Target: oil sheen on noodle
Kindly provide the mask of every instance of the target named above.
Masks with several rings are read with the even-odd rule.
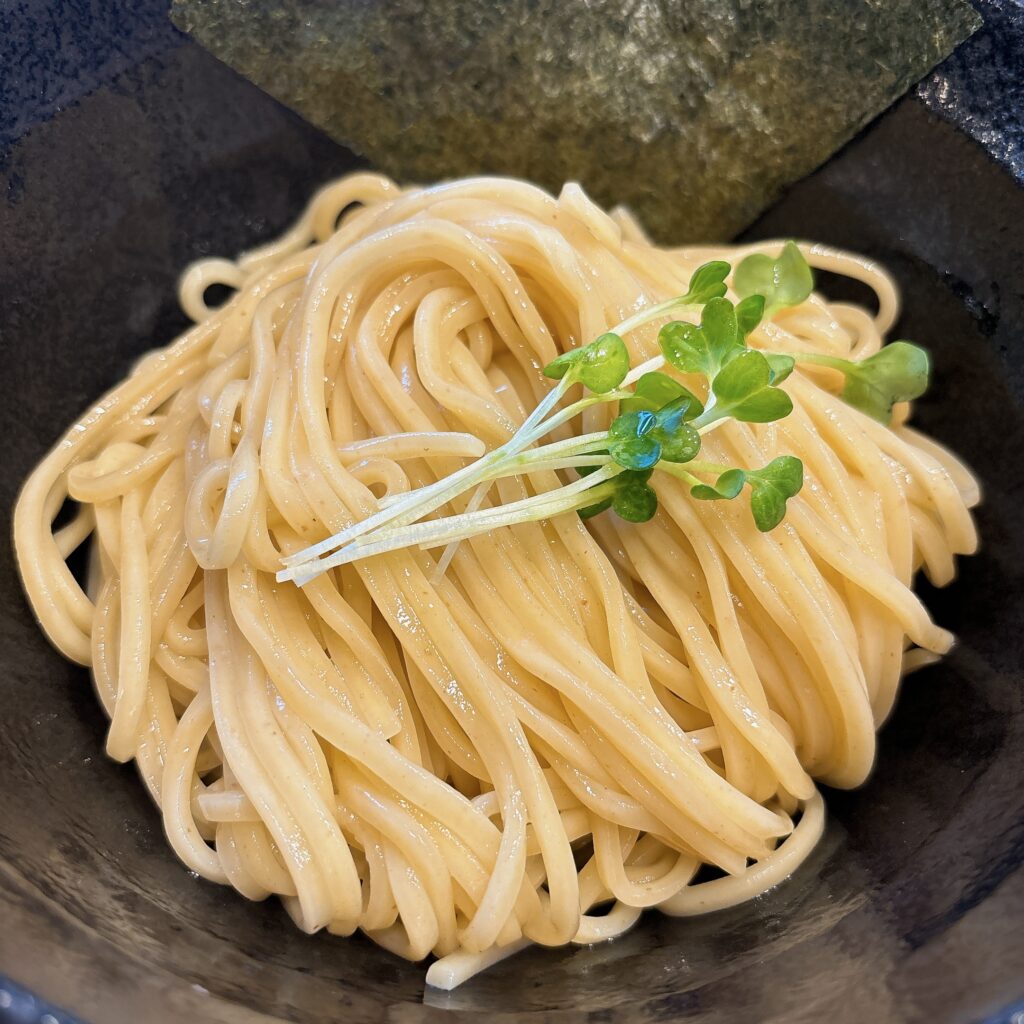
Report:
[[[285,557],[374,512],[378,498],[432,482],[507,439],[549,386],[539,368],[634,312],[684,291],[691,271],[709,258],[738,259],[743,249],[656,249],[625,211],[605,214],[572,185],[555,198],[523,182],[485,178],[409,191],[366,173],[329,184],[288,234],[235,260],[204,260],[184,274],[180,300],[196,326],[153,354],[77,422],[27,480],[16,510],[15,539],[24,585],[45,632],[65,656],[90,667],[109,719],[108,754],[137,763],[176,853],[191,870],[256,900],[277,894],[302,930],[363,931],[387,949],[414,961],[435,954],[427,982],[449,988],[527,944],[593,943],[623,933],[648,906],[685,916],[741,903],[783,880],[806,857],[824,827],[816,780],[852,787],[866,778],[902,673],[946,651],[951,643],[910,590],[919,567],[938,585],[953,578],[955,554],[974,551],[975,481],[951,455],[907,426],[903,405],[888,428],[840,401],[828,371],[801,365],[784,384],[796,407],[785,420],[762,426],[730,422],[708,437],[706,452],[720,462],[753,468],[784,452],[803,459],[807,481],[780,528],[761,535],[738,502],[694,502],[680,480],[658,478],[659,514],[647,524],[575,516],[499,529],[462,543],[443,576],[434,572],[436,551],[402,550],[339,568],[300,588],[273,578]],[[755,329],[753,347],[862,357],[877,350],[898,312],[893,282],[877,267],[850,254],[803,246],[811,265],[862,279],[878,293],[878,315],[814,297]],[[627,336],[634,365],[656,352],[657,322]],[[87,540],[92,546],[88,586],[82,589],[65,560]],[[202,296],[213,282],[235,290],[225,306],[209,309]],[[606,428],[608,408],[593,408],[577,430]],[[501,481],[502,501],[525,496],[522,481]],[[60,530],[52,524],[69,497],[78,511]],[[704,863],[721,869],[713,880],[692,883]],[[561,482],[552,472],[530,484],[549,490]]]

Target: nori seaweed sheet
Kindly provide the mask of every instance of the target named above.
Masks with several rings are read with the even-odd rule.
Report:
[[[577,180],[602,204],[626,203],[661,240],[693,241],[729,238],[749,223],[787,187],[819,165],[976,29],[980,19],[967,0],[519,0],[491,3],[474,0],[258,0],[174,0],[172,18],[181,27],[225,62],[399,181],[430,181],[478,173],[515,175],[557,190],[564,181]]]

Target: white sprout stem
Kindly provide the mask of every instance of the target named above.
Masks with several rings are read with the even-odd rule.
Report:
[[[665,365],[666,361],[664,355],[656,355],[631,370],[624,379],[620,387],[626,387],[633,384],[641,378],[644,374],[658,370]]]
[[[504,467],[500,473],[496,474],[492,479],[496,479],[512,476],[518,476],[540,472],[570,469],[578,467],[601,466],[609,462],[610,456],[602,452],[593,452],[532,460],[519,466]]]
[[[694,464],[690,463],[681,464],[671,463],[661,460],[656,465],[656,469],[683,481],[692,486],[692,485],[704,483],[690,471]]]
[[[521,454],[488,471],[486,478],[481,484],[465,511],[474,511],[480,507],[480,502],[475,500],[479,494],[481,500],[493,481],[511,476],[520,476],[544,471],[573,468],[577,466],[600,466],[608,462],[609,456],[602,451],[608,444],[607,432],[596,432],[553,443]]]
[[[376,513],[297,553],[281,560],[289,568],[305,564],[330,550],[340,547],[384,525],[405,525],[421,518],[479,482],[484,471],[506,456],[516,454],[533,442],[533,429],[558,402],[573,382],[564,376],[545,396],[511,439],[474,462],[430,485],[405,494],[402,500],[380,509]],[[279,583],[294,576],[286,569],[276,575]]]
[[[433,582],[438,582],[444,576],[460,545],[462,540],[452,540],[447,546],[436,564],[433,576]],[[467,504],[465,512],[470,513],[477,511],[481,506],[493,483],[493,478],[484,481],[479,485]]]
[[[527,442],[520,447],[526,448],[592,406],[631,397],[632,392],[625,390],[625,385],[632,383],[643,373],[664,365],[664,358],[659,356],[647,361],[630,374],[617,389],[606,393],[589,395],[560,410],[548,419],[541,422],[533,422]],[[381,509],[389,508],[424,494],[438,485],[429,484],[404,493],[383,497],[379,502]],[[481,476],[482,481],[510,475],[502,469],[495,471],[491,469]],[[301,553],[284,560],[285,564],[295,564],[309,559],[300,558]],[[518,455],[520,450],[509,452],[506,445],[496,451],[504,450],[506,455]],[[532,415],[520,429],[521,433],[535,417]],[[470,488],[474,483],[468,483],[459,494]],[[466,470],[472,469],[475,463]],[[483,461],[486,456],[477,461]]]
[[[414,525],[422,531],[422,535],[402,546],[415,545],[421,549],[435,548],[445,543],[452,543],[450,537],[456,530],[460,541],[500,527],[551,518],[599,500],[591,491],[603,492],[602,485],[624,470],[606,458],[603,475],[594,474],[553,491],[540,494],[519,501],[478,512]],[[363,545],[357,545],[356,558],[366,557]]]
[[[716,399],[713,392],[703,413],[693,421],[692,426],[703,436],[716,428],[731,418],[728,405],[724,409],[717,405]]]
[[[598,446],[605,446],[608,442],[608,431],[597,431],[564,439],[521,453],[507,460],[505,464],[490,471],[489,475],[495,478],[505,475],[506,466],[519,467],[532,465],[536,460],[582,452]]]
[[[641,311],[621,322],[610,332],[623,335],[639,327],[660,316],[665,315],[675,310],[688,309],[696,310],[701,308],[700,304],[682,302],[684,296],[678,296]]]
[[[588,450],[607,443],[607,435],[603,432],[595,432],[584,436],[570,438],[544,446],[531,452],[511,454],[506,452],[501,459],[493,461],[491,465],[481,468],[480,475],[474,482],[489,486],[490,482],[496,479],[511,475],[520,475],[524,472],[572,468],[585,465],[608,466],[607,457],[592,455]],[[344,564],[357,558],[367,556],[362,545],[355,545],[350,542],[343,548],[337,549],[336,554],[355,548],[359,549],[360,553],[351,558],[345,558],[338,562],[328,559],[329,565],[314,557],[288,567],[277,574],[278,581],[292,579],[301,585],[337,564]],[[457,493],[433,499],[427,503],[427,509],[411,520],[396,522],[392,520],[389,529],[377,529],[374,535],[382,539],[391,536],[401,529],[408,529],[413,524],[418,524],[421,518],[463,491]],[[722,418],[699,428],[699,434],[704,435],[720,426],[726,419]],[[485,511],[499,516],[515,506],[509,505]],[[533,443],[546,424],[541,424],[527,441],[528,444]],[[598,473],[585,478],[593,486],[600,481],[595,479]],[[595,404],[591,399],[584,399],[574,405]],[[406,544],[396,544],[381,550],[393,550],[397,547],[409,546]],[[437,520],[430,523],[420,525],[430,526],[447,520]],[[476,509],[468,509],[463,514],[476,513]],[[562,411],[568,414],[574,407]],[[559,419],[562,414],[558,414],[551,419]],[[469,536],[475,535],[480,530],[475,530]],[[532,497],[526,501],[536,501]],[[459,517],[447,517],[454,520]],[[502,449],[497,449],[492,455]]]
[[[552,492],[547,492],[506,505],[381,531],[377,537],[353,543],[327,557],[303,564],[294,578],[297,585],[301,586],[332,568],[365,558],[412,546],[435,547],[457,539],[465,539],[497,528],[556,516],[592,502],[593,495],[581,496],[598,487],[624,470],[616,464],[609,463],[592,474]]]
[[[555,453],[582,451],[597,444],[607,443],[607,432],[593,432],[589,434],[575,436],[528,451],[513,454],[496,463],[481,473],[479,484],[518,473],[522,470],[529,472],[535,471],[535,460],[552,456]],[[391,507],[416,491],[380,498],[381,508]],[[539,426],[531,438],[532,443],[548,432],[546,426],[543,431]]]
[[[575,382],[568,373],[558,381],[554,388],[547,392],[541,401],[524,421],[514,437],[505,444],[510,445],[520,436],[527,433],[547,415],[561,399],[567,390]]]
[[[631,397],[631,393],[618,389],[599,395],[594,395],[581,399],[564,409],[557,412],[548,419],[536,427],[532,435],[531,442],[539,439],[571,419],[589,407],[611,401]]]
[[[415,500],[409,500],[409,493],[403,496],[404,500],[380,509],[375,513],[324,540],[282,560],[286,568],[277,573],[278,583],[294,578],[296,570],[329,551],[343,546],[370,532],[388,525],[399,526],[418,519],[441,506],[478,481],[482,473],[501,460],[502,451],[499,447],[475,462],[416,492]]]
[[[321,541],[281,560],[285,568],[276,574],[279,582],[297,578],[298,571],[329,551],[340,549],[360,538],[388,526],[395,528],[415,523],[464,492],[486,481],[488,471],[505,458],[516,455],[539,439],[589,406],[623,397],[620,389],[603,395],[595,395],[581,400],[545,421],[547,417],[575,381],[572,374],[566,374],[541,400],[509,441],[467,466],[434,483],[407,493],[381,505],[377,512]],[[698,304],[686,303],[678,296],[632,315],[613,328],[613,332],[623,335],[652,320],[676,310],[700,308]],[[623,381],[623,386],[634,383],[641,375],[664,366],[664,357],[656,356],[633,369]],[[477,503],[482,502],[486,488],[481,495]]]
[[[608,440],[606,431],[593,433],[556,442],[510,457],[488,472],[472,496],[464,511],[469,514],[479,509],[494,480],[529,473],[566,469],[581,466],[601,466],[608,462],[608,455],[591,455],[589,450],[603,447]],[[440,558],[434,571],[434,582],[443,577],[455,554],[461,541],[457,540],[450,543]]]

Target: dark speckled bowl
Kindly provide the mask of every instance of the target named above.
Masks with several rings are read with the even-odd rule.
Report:
[[[19,591],[9,546],[0,545],[0,647],[3,667],[0,765],[0,972],[92,1024],[285,1020],[306,1023],[387,1021],[403,1024],[485,1015],[490,1021],[913,1022],[1009,1021],[1024,993],[1024,598],[1021,531],[1024,469],[1024,192],[972,142],[907,99],[764,218],[750,236],[807,236],[870,253],[894,271],[906,299],[900,332],[930,345],[936,360],[936,386],[919,408],[919,423],[968,457],[984,482],[986,502],[978,514],[984,546],[949,590],[927,595],[938,621],[959,633],[961,643],[946,661],[911,678],[881,739],[877,771],[861,791],[827,794],[830,824],[822,844],[796,877],[754,904],[701,919],[677,921],[651,914],[632,933],[609,945],[571,951],[532,951],[497,967],[451,996],[423,991],[423,968],[399,962],[365,940],[300,935],[276,903],[253,904],[188,875],[170,852],[134,769],[111,764],[102,754],[105,725],[86,672],[65,663],[41,638]],[[122,374],[139,353],[182,329],[173,286],[180,267],[200,254],[237,251],[287,224],[316,184],[355,165],[353,159],[191,45],[177,43],[30,132],[0,162],[8,188],[0,213],[0,329],[5,357],[0,384],[0,509],[5,517],[21,480],[69,421]],[[0,986],[0,1013],[28,1012],[21,996]]]

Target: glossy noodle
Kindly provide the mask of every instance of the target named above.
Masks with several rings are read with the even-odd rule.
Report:
[[[796,408],[786,419],[764,425],[729,422],[705,438],[713,461],[754,468],[786,452],[804,460],[805,485],[779,528],[761,534],[738,502],[695,502],[679,479],[654,477],[660,511],[648,524],[572,515],[497,529],[462,542],[440,573],[441,550],[404,549],[335,568],[302,587],[274,581],[282,560],[376,511],[379,499],[434,482],[507,439],[552,384],[539,371],[560,352],[588,342],[627,316],[683,291],[699,263],[742,256],[742,248],[655,248],[625,211],[602,212],[571,184],[556,198],[522,182],[484,178],[407,191],[376,175],[356,174],[325,187],[289,233],[235,261],[203,260],[184,274],[180,302],[196,325],[171,345],[142,357],[128,378],[84,414],[29,477],[17,505],[14,537],[25,588],[45,632],[63,655],[90,668],[109,719],[108,755],[137,762],[177,856],[196,874],[258,900],[277,894],[301,929],[366,934],[412,961],[436,955],[426,980],[447,989],[526,944],[593,943],[622,933],[650,906],[676,916],[703,913],[747,900],[789,876],[815,845],[825,818],[815,779],[846,788],[863,782],[875,760],[875,731],[891,710],[902,672],[947,651],[952,636],[934,624],[910,586],[920,567],[940,586],[954,577],[954,556],[974,551],[977,484],[951,454],[906,425],[906,404],[887,427],[842,402],[832,370],[800,365],[784,385]],[[814,245],[801,247],[811,265],[864,280],[878,294],[878,315],[814,296],[754,330],[753,348],[863,356],[877,351],[898,313],[893,281],[869,261]],[[509,502],[574,479],[568,470],[500,480],[488,500]],[[626,336],[633,365],[657,353],[658,321]],[[555,436],[607,427],[612,412],[600,405]],[[87,541],[92,549],[85,587],[66,560]],[[203,295],[216,282],[234,290],[224,306],[209,309]],[[76,513],[57,530],[53,523],[70,498]]]

